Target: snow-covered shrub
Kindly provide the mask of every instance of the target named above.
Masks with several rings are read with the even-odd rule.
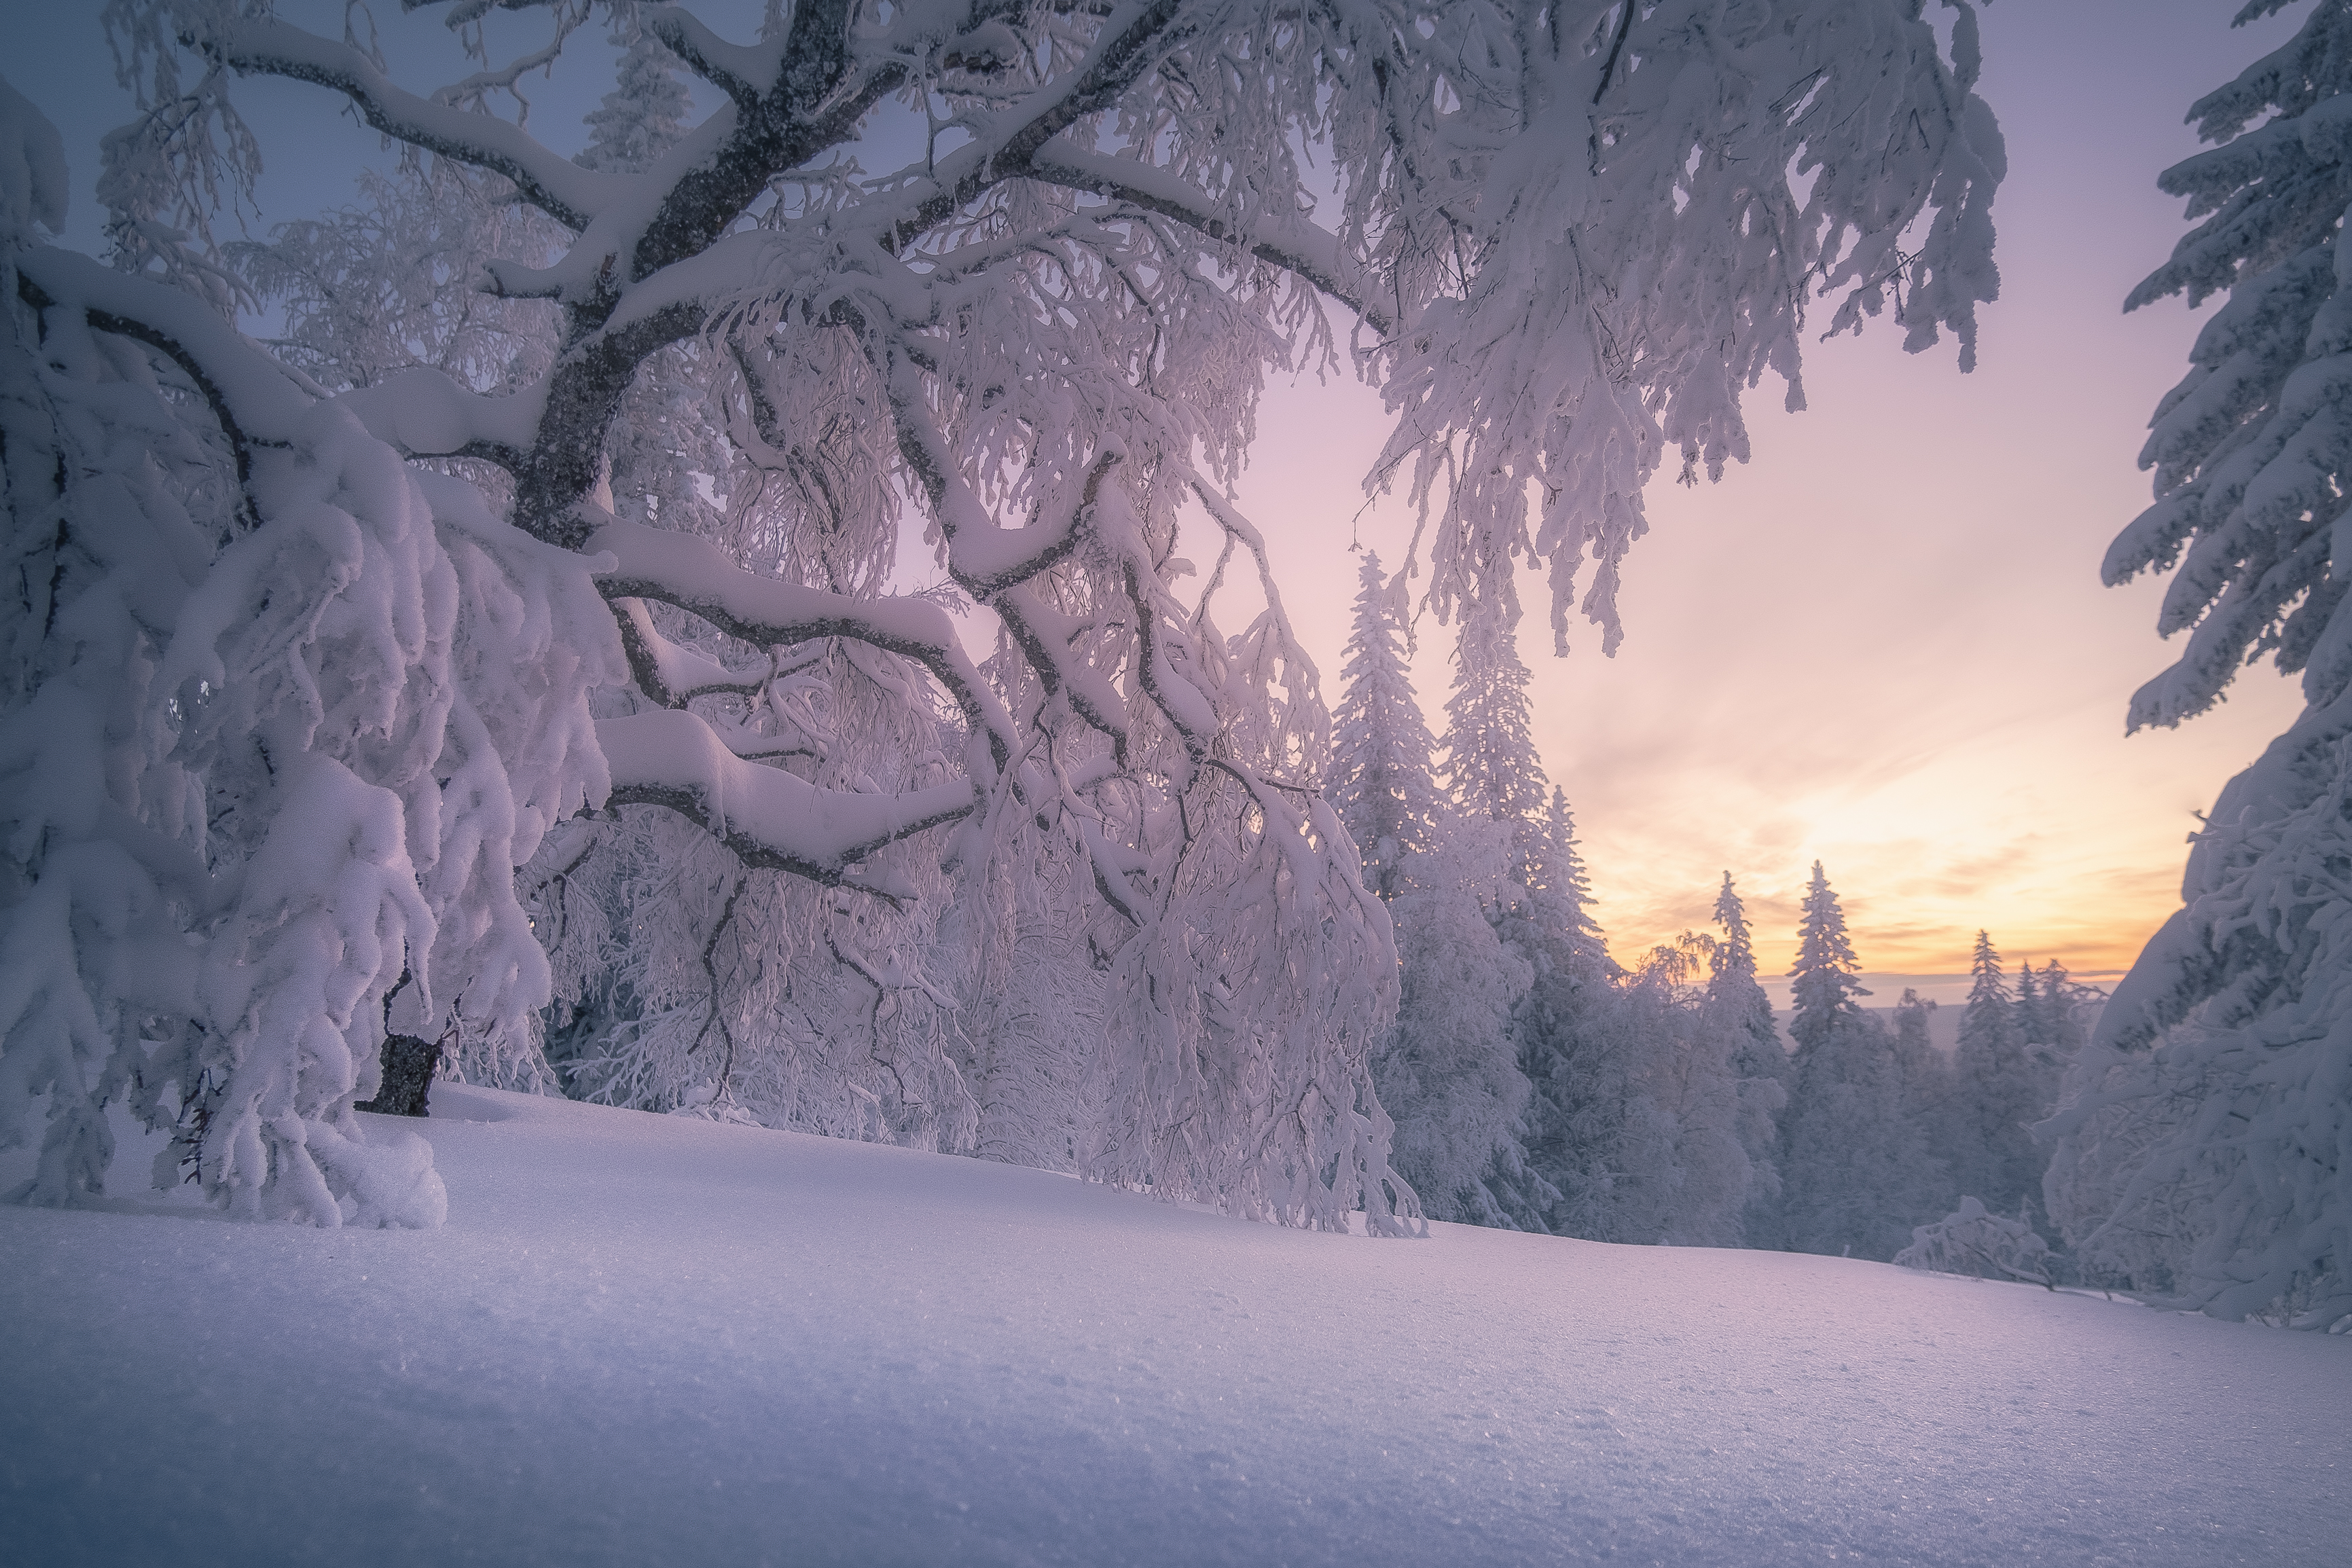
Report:
[[[1976,1197],[1963,1197],[1958,1208],[1939,1220],[1915,1228],[1911,1244],[1895,1255],[1893,1261],[1900,1266],[1926,1270],[2038,1283],[2055,1289],[2050,1247],[2027,1221],[1990,1213]]]

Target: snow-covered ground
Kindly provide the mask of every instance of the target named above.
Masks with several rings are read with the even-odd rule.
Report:
[[[985,1163],[437,1085],[429,1134],[451,1195],[438,1232],[329,1232],[158,1212],[0,1211],[0,1560],[12,1563],[1441,1563],[2345,1564],[2352,1546],[2352,1343],[1828,1258],[1607,1246],[1441,1226],[1430,1241],[1387,1242],[1278,1230]]]

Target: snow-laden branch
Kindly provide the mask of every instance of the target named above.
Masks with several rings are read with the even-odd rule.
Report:
[[[522,466],[544,413],[544,385],[506,396],[485,396],[467,390],[436,368],[418,367],[399,373],[380,383],[343,392],[340,399],[374,436],[409,456],[463,455],[492,462],[511,472]]]
[[[37,309],[68,309],[84,314],[93,328],[142,341],[171,358],[190,378],[207,402],[236,455],[240,480],[250,476],[254,445],[283,446],[315,401],[314,394],[250,340],[187,293],[110,268],[76,253],[40,247],[17,256],[18,293]]]
[[[1396,330],[1393,316],[1376,298],[1378,284],[1344,249],[1338,236],[1305,217],[1260,214],[1244,220],[1238,235],[1214,198],[1174,173],[1134,159],[1110,157],[1059,137],[1040,147],[1028,160],[1024,172],[1039,181],[1089,192],[1181,222],[1218,242],[1237,241],[1254,256],[1293,273],[1351,309],[1383,338]]]
[[[911,179],[887,209],[886,244],[894,252],[941,223],[989,187],[1025,171],[1032,158],[1064,130],[1113,104],[1170,50],[1198,29],[1201,20],[1186,16],[1185,0],[1151,0],[1149,4],[1120,6],[1108,18],[1084,62],[1012,110],[971,115],[965,123],[973,140],[936,162],[929,177]]]
[[[598,721],[596,736],[613,772],[612,805],[655,803],[706,826],[747,866],[785,871],[815,882],[860,887],[896,897],[886,877],[862,873],[859,862],[890,843],[971,813],[979,798],[965,779],[898,794],[863,794],[822,789],[782,770],[737,758],[706,722],[691,713],[674,708]]]
[[[635,683],[647,697],[663,707],[682,707],[693,697],[723,694],[751,696],[760,695],[775,672],[774,661],[754,669],[735,670],[663,636],[654,625],[642,600],[620,597],[614,601],[624,647]]]
[[[741,641],[769,647],[825,636],[852,638],[915,660],[940,680],[962,709],[974,734],[987,736],[1000,767],[1012,753],[1014,731],[1008,713],[963,651],[946,612],[919,600],[863,600],[751,574],[708,541],[641,525],[607,520],[589,537],[587,549],[610,554],[614,563],[600,579],[609,597],[656,600],[688,611]]]
[[[640,13],[641,25],[690,68],[748,112],[756,110],[768,84],[776,79],[790,39],[784,33],[760,46],[740,46],[719,37],[692,14],[667,5]]]
[[[222,64],[242,72],[279,76],[315,83],[345,94],[371,127],[400,141],[499,173],[513,182],[523,197],[568,226],[584,230],[602,209],[641,180],[584,170],[507,121],[416,96],[394,85],[361,50],[274,19],[237,21],[205,44]]]

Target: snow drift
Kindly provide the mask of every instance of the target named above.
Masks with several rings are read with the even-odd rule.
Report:
[[[441,1084],[424,1130],[449,1192],[449,1220],[432,1232],[242,1225],[145,1200],[99,1212],[0,1207],[0,1310],[15,1347],[0,1363],[0,1510],[11,1550],[43,1563],[1781,1563],[2335,1564],[2351,1533],[2352,1343],[1825,1257],[1605,1245],[1439,1225],[1429,1241],[1397,1245],[1237,1221],[1015,1166]]]

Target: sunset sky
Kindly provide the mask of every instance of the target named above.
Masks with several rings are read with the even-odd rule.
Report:
[[[2181,204],[2153,188],[2157,172],[2200,145],[2182,121],[2187,104],[2235,74],[2301,15],[2232,32],[2229,0],[2034,0],[1985,9],[1983,86],[2006,133],[2011,170],[1994,205],[2002,298],[1984,312],[1979,370],[1960,376],[1952,343],[1909,357],[1887,325],[1807,350],[1808,412],[1787,416],[1777,381],[1749,396],[1754,461],[1692,491],[1661,478],[1647,497],[1653,531],[1628,558],[1622,650],[1606,660],[1590,627],[1558,661],[1533,611],[1522,629],[1544,761],[1576,809],[1602,922],[1622,961],[1707,919],[1723,871],[1738,879],[1770,973],[1790,961],[1799,897],[1813,860],[1822,861],[1885,1003],[1906,982],[1949,1001],[1963,992],[1973,933],[1988,927],[2010,962],[2060,957],[2081,977],[2123,968],[2174,907],[2193,817],[2300,707],[2299,688],[2264,666],[2245,673],[2224,706],[2178,730],[2122,735],[2127,696],[2173,654],[2153,632],[2160,581],[2103,589],[2097,566],[2109,540],[2151,497],[2136,460],[2154,403],[2180,377],[2198,321],[2177,299],[2125,317],[2120,302],[2182,233]],[[1374,393],[1311,383],[1271,397],[1245,500],[1283,544],[1279,577],[1334,681],[1353,580],[1337,563],[1382,423]],[[1425,621],[1415,680],[1434,720],[1448,687],[1450,632]],[[1393,499],[1365,513],[1356,535],[1393,566],[1411,532],[1408,508]]]
[[[1648,497],[1654,530],[1627,562],[1624,647],[1612,661],[1581,623],[1571,658],[1552,660],[1540,625],[1524,625],[1543,760],[1577,810],[1602,922],[1621,959],[1706,920],[1722,872],[1739,879],[1769,972],[1787,967],[1803,879],[1819,858],[1843,900],[1866,971],[1956,1000],[1975,930],[1987,926],[2011,960],[2061,957],[2081,977],[2113,976],[2176,904],[2185,838],[2221,785],[2290,719],[2296,691],[2265,668],[2244,674],[2227,706],[2179,730],[2123,737],[2126,697],[2170,657],[2152,631],[2159,583],[2101,588],[2099,557],[2149,496],[2135,460],[2153,403],[2179,377],[2197,319],[2176,300],[2125,318],[2119,303],[2180,233],[2179,204],[2153,189],[2157,172],[2197,148],[2182,112],[2298,23],[2302,10],[2232,33],[2236,0],[2002,0],[1986,9],[1984,92],[2005,128],[2011,171],[1994,206],[2002,298],[1985,312],[1979,371],[1959,376],[1951,343],[1909,357],[1887,327],[1807,350],[1808,413],[1784,415],[1777,382],[1750,397],[1754,462],[1692,492],[1661,480]],[[1272,536],[1292,613],[1334,685],[1356,577],[1351,536],[1398,564],[1412,521],[1401,501],[1364,505],[1359,485],[1385,427],[1376,392],[1310,381],[1269,394],[1242,502]],[[75,178],[69,241],[95,248],[97,134],[127,117],[90,7],[63,6],[12,16],[8,78],[60,124]],[[322,94],[296,83],[252,82],[242,88],[272,160],[257,227],[341,201],[355,163],[385,161],[371,132],[320,114]],[[603,82],[537,88],[532,130],[568,149]],[[1451,632],[1424,619],[1416,678],[1436,727],[1447,684]],[[282,6],[333,28],[341,6]],[[419,31],[385,5],[388,38]]]

